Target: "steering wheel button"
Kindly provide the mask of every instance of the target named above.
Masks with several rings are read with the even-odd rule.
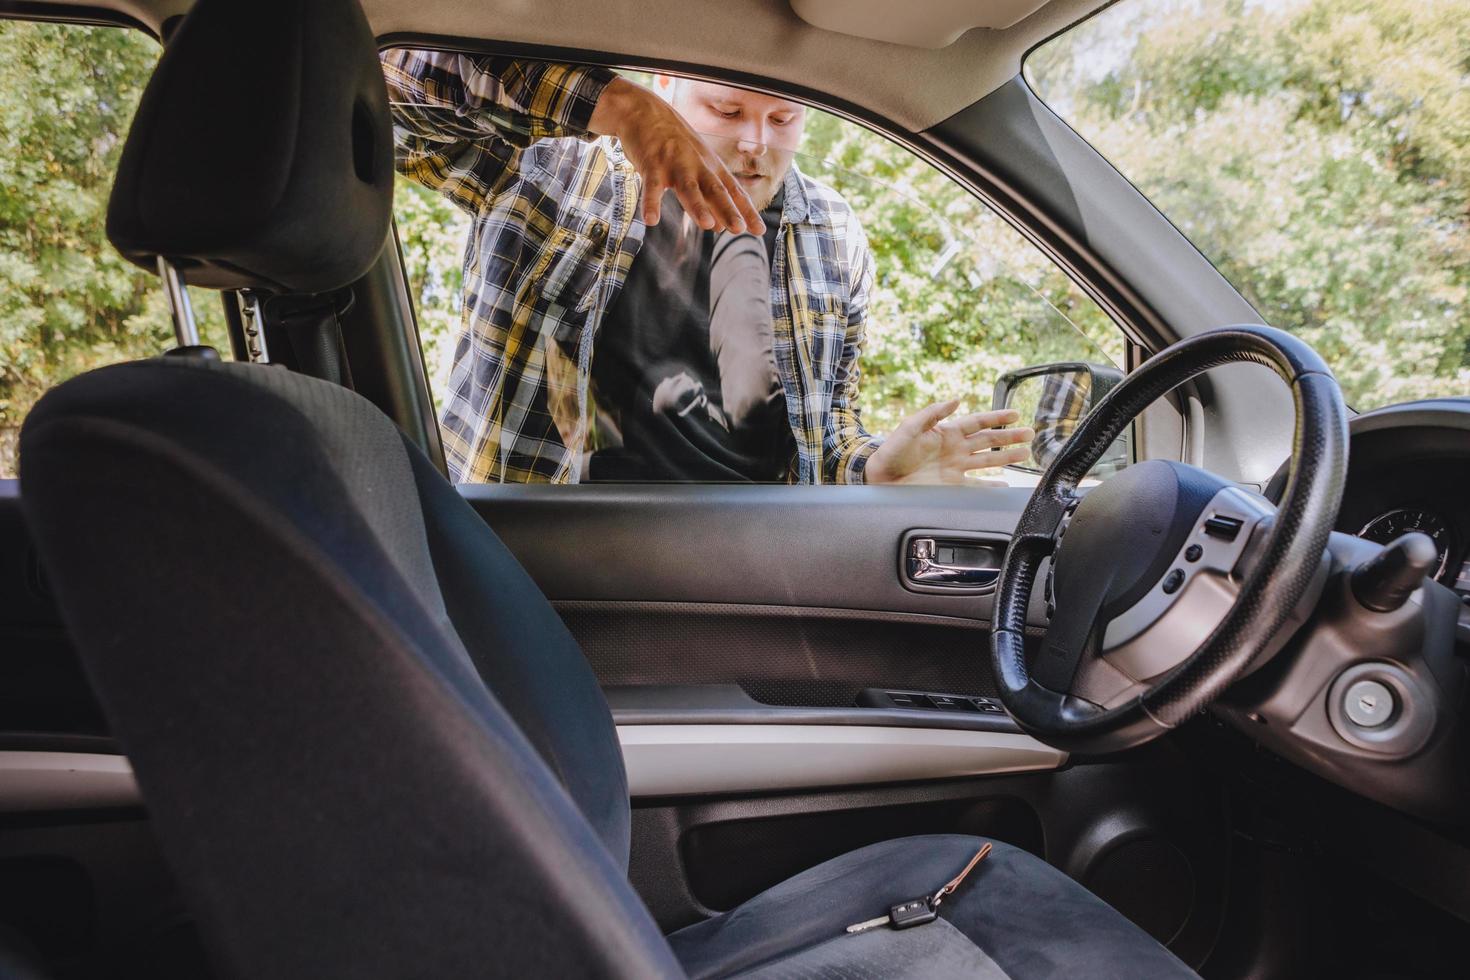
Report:
[[[1165,594],[1172,594],[1178,591],[1183,584],[1185,579],[1185,572],[1181,569],[1176,568],[1168,573],[1163,580],[1162,584],[1162,588]]]
[[[1205,534],[1228,541],[1233,541],[1238,534],[1244,522],[1238,518],[1217,515],[1209,517],[1204,523],[1203,528]]]
[[[1350,685],[1344,695],[1343,711],[1352,723],[1364,728],[1375,728],[1386,724],[1394,713],[1395,699],[1391,690],[1379,681],[1364,679]]]
[[[1189,546],[1184,553],[1185,560],[1189,562],[1194,562],[1199,560],[1203,554],[1203,550],[1202,546],[1196,543]]]

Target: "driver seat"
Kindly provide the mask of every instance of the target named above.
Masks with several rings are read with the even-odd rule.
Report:
[[[1153,939],[1043,860],[1001,843],[944,905],[935,923],[847,935],[845,927],[934,890],[960,870],[983,842],[964,836],[916,837],[873,845],[813,868],[727,912],[664,937],[628,881],[630,801],[616,730],[593,673],[557,615],[510,553],[429,461],[370,403],[338,385],[265,366],[171,356],[94,371],[54,389],[29,416],[20,439],[24,509],[67,624],[116,736],[132,762],[159,840],[221,977],[768,976],[1192,977],[1192,973]],[[387,234],[390,123],[372,36],[354,0],[200,0],[175,35],[143,100],[116,185],[108,230],[134,260],[176,256],[196,284],[312,292],[349,283],[372,263]],[[235,106],[265,127],[221,150],[199,146],[202,106],[239,128]],[[149,212],[149,202],[187,200],[189,214]],[[261,174],[279,181],[251,203]]]

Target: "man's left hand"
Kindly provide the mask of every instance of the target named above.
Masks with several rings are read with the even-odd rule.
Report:
[[[1006,428],[1019,420],[1018,412],[1010,409],[969,414],[951,417],[960,403],[957,399],[928,406],[904,419],[867,461],[864,473],[865,483],[950,484],[985,484],[965,474],[978,470],[1007,466],[1027,460],[1034,432],[1030,427]]]

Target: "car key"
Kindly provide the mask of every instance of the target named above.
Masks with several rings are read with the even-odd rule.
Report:
[[[898,904],[890,908],[889,917],[894,929],[904,929],[933,921],[937,916],[932,900],[926,896]]]
[[[887,915],[879,916],[846,927],[846,934],[858,934],[885,925],[890,925],[896,929],[908,928],[930,922],[937,918],[937,908],[948,895],[952,894],[976,866],[991,851],[991,845],[987,841],[959,874],[931,896],[907,900],[891,907]]]
[[[933,909],[930,898],[926,896],[899,903],[891,907],[887,914],[846,927],[847,934],[856,934],[889,924],[896,929],[907,928],[933,921],[938,915]]]

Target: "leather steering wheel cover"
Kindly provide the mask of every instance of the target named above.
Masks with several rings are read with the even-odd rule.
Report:
[[[1325,362],[1309,346],[1284,331],[1254,324],[1211,330],[1179,342],[1149,359],[1115,388],[1085,418],[1045,472],[1021,516],[999,576],[991,640],[992,665],[1001,699],[1021,727],[1046,743],[1071,751],[1113,751],[1141,744],[1172,729],[1206,706],[1235,680],[1285,622],[1311,584],[1340,506],[1346,475],[1348,438],[1346,412],[1338,386]],[[1108,710],[1074,697],[1044,688],[1030,677],[1024,647],[1027,608],[1038,568],[1051,551],[1052,536],[1078,484],[1128,424],[1152,402],[1184,382],[1215,367],[1244,362],[1271,367],[1292,389],[1296,417],[1286,488],[1257,563],[1246,578],[1230,611],[1197,651],[1154,688],[1127,703]]]

